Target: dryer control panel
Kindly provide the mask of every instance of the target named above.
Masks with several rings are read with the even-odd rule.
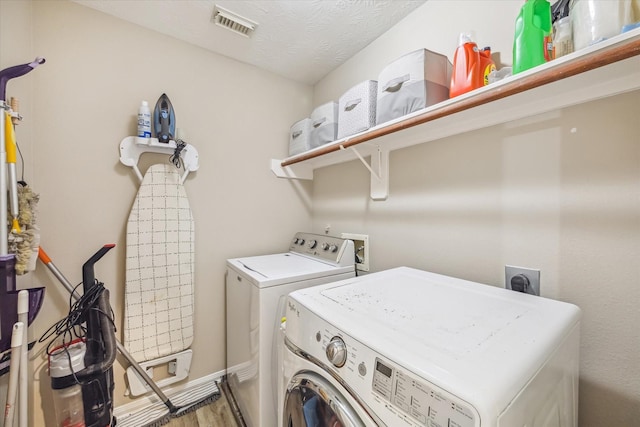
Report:
[[[340,266],[346,266],[355,265],[355,258],[354,245],[352,240],[344,239],[330,236],[298,232],[291,241],[289,247],[289,251],[293,252],[327,262],[334,263]]]
[[[447,395],[442,391],[435,388],[407,373],[376,357],[373,375],[372,388],[387,401],[414,419],[421,425],[433,427],[472,427],[476,426],[474,411],[464,403]]]

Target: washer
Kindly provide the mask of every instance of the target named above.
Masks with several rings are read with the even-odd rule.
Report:
[[[580,309],[571,304],[404,267],[385,271],[290,293],[287,300],[279,420],[280,427],[343,426],[511,427],[516,425],[577,427],[577,415]]]
[[[280,327],[280,320],[284,314],[285,296],[292,291],[333,281],[337,281],[355,276],[354,241],[309,233],[297,233],[290,243],[289,252],[227,260],[226,293],[227,321],[227,379],[230,390],[246,425],[250,427],[272,427],[276,426],[277,376],[273,374],[277,366],[277,334],[273,333]]]

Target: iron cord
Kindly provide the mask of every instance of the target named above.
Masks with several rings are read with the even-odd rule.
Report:
[[[170,156],[170,160],[176,167],[176,168],[180,169],[181,167],[184,168],[184,164],[181,155],[182,150],[186,147],[187,143],[187,142],[181,139],[177,139],[176,142],[176,147],[173,154]]]

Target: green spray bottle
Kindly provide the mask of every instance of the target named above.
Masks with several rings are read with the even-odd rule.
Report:
[[[546,62],[549,58],[547,51],[547,39],[550,37],[552,28],[551,9],[550,3],[546,0],[526,0],[516,20],[514,41],[513,48],[513,75]]]

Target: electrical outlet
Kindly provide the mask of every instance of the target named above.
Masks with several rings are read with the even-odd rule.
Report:
[[[506,265],[505,268],[505,288],[538,296],[540,295],[540,270]]]
[[[344,239],[349,239],[354,241],[354,245],[356,265],[356,269],[362,271],[369,271],[370,266],[369,251],[369,235],[350,233],[342,233],[341,237]]]

